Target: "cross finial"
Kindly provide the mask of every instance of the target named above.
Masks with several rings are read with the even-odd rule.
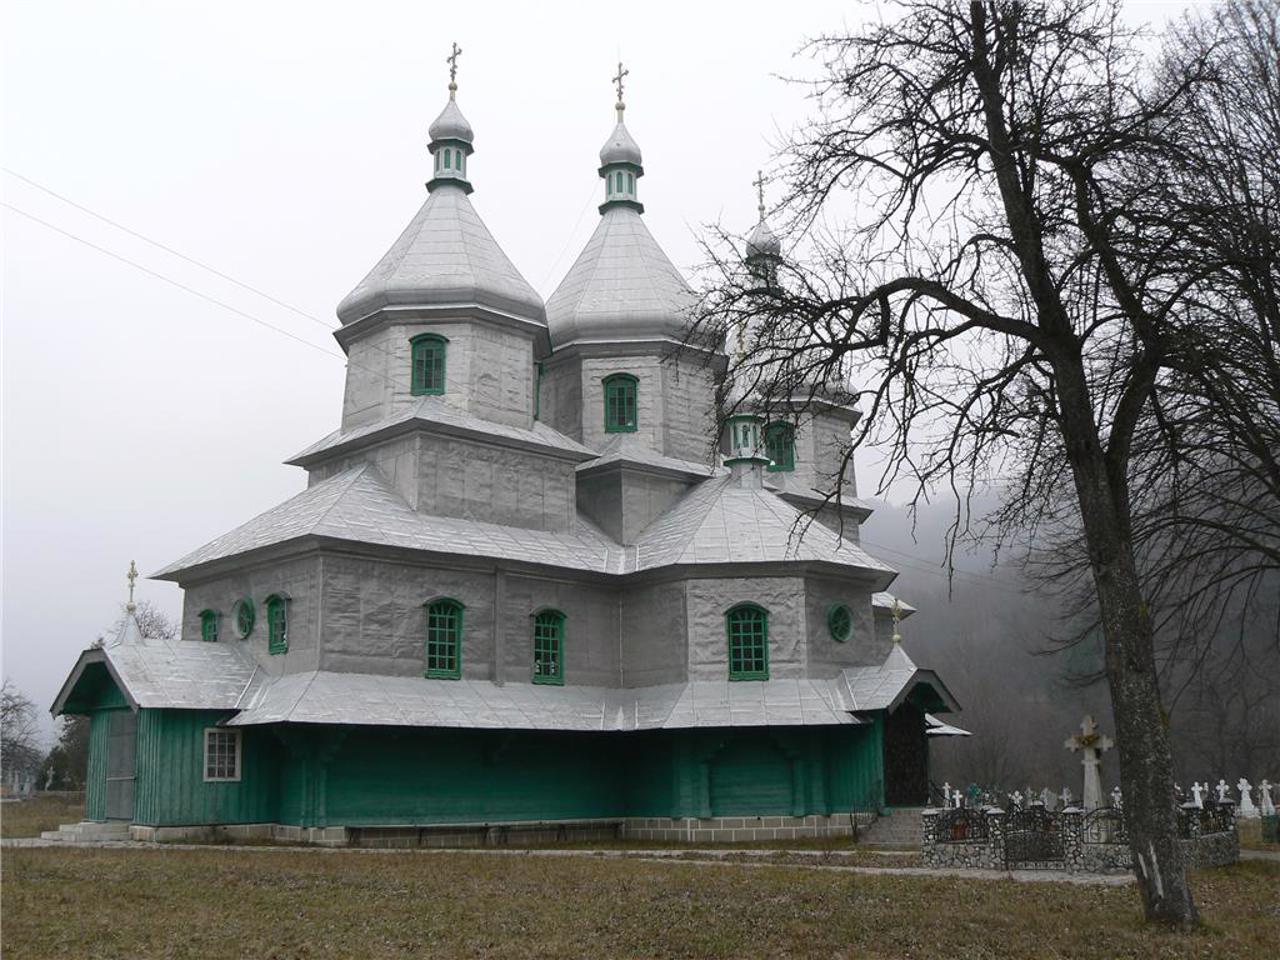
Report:
[[[129,582],[129,599],[126,607],[127,611],[132,612],[136,609],[136,605],[134,601],[134,596],[135,582],[138,576],[135,562],[131,560],[127,578]]]
[[[902,639],[899,628],[902,612],[900,601],[895,597],[891,606],[891,612],[893,623],[893,632],[892,641],[895,643],[900,643]]]
[[[449,64],[450,81],[449,85],[450,99],[454,99],[457,88],[456,80],[457,62],[458,58],[463,51],[454,41],[452,44],[451,54],[445,59]]]
[[[611,78],[616,87],[617,99],[616,107],[619,119],[620,121],[625,108],[624,101],[624,78],[629,75],[629,70],[624,69],[623,63],[619,60],[617,73]]]
[[[765,213],[765,207],[763,190],[764,182],[762,171],[758,170],[757,177],[752,183],[757,189],[759,218],[763,222]]]

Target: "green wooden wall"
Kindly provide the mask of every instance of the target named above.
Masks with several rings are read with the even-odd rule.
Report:
[[[641,816],[684,817],[827,814],[880,807],[883,781],[879,727],[863,727],[669,731],[619,734],[559,733],[520,731],[294,728],[283,732],[278,821],[308,826],[345,825],[395,825]]]
[[[86,818],[95,821],[106,821],[106,796],[107,752],[110,722],[110,710],[97,710],[90,713],[90,730],[87,777],[86,782]]]
[[[265,822],[312,826],[356,826],[606,818],[634,816],[688,817],[827,814],[877,808],[884,802],[881,725],[657,731],[641,733],[566,733],[529,731],[441,730],[307,725],[243,729],[241,781],[209,784],[203,780],[203,732],[227,716],[216,711],[141,710],[138,729],[134,822],[153,826]],[[97,711],[92,718],[88,815],[97,820],[105,816],[105,750],[108,711]]]
[[[137,737],[135,802],[134,823],[154,826],[266,822],[275,820],[278,803],[277,742],[268,730],[250,729],[243,732],[240,782],[204,782],[203,757],[204,730],[228,716],[226,712],[141,709]]]

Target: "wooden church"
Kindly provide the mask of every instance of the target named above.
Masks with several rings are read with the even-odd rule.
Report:
[[[306,490],[154,574],[185,591],[180,640],[144,639],[131,612],[118,637],[79,656],[52,709],[92,717],[87,818],[120,823],[137,839],[239,834],[335,844],[513,842],[520,838],[620,835],[638,838],[720,840],[849,833],[857,816],[926,802],[929,728],[958,706],[937,675],[912,664],[897,636],[898,603],[885,592],[896,572],[858,546],[858,528],[871,509],[853,496],[828,501],[858,410],[835,399],[768,423],[744,399],[713,464],[708,456],[725,362],[721,346],[692,344],[685,335],[694,296],[646,227],[639,195],[642,152],[624,124],[620,69],[616,124],[598,157],[604,192],[597,229],[545,304],[498,245],[470,201],[473,130],[458,106],[452,72],[447,106],[430,127],[428,195],[402,234],[338,308],[338,340],[349,359],[339,428],[290,459],[308,475]],[[781,253],[762,211],[747,254],[764,264]],[[797,521],[814,510],[819,518],[797,539]]]

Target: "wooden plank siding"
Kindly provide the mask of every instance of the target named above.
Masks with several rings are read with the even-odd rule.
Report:
[[[214,711],[141,709],[138,730],[134,823],[155,826],[268,822],[276,820],[278,803],[277,746],[269,731],[252,729],[242,732],[241,779],[237,782],[205,782],[204,777],[204,730],[231,715],[226,712]]]

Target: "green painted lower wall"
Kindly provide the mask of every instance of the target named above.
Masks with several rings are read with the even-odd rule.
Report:
[[[298,726],[242,729],[241,781],[212,784],[203,780],[203,731],[227,716],[209,711],[143,710],[139,714],[134,823],[156,826],[266,822],[313,826],[358,826],[639,817],[689,817],[826,814],[878,808],[884,803],[881,725],[656,731],[641,733],[593,733]],[[105,816],[105,710],[91,722],[89,817]]]
[[[205,782],[204,777],[204,731],[229,715],[223,712],[142,709],[138,718],[134,823],[154,826],[265,822],[275,820],[278,805],[277,742],[269,731],[254,729],[242,732],[241,780],[237,782]]]
[[[630,817],[639,816],[686,817],[825,814],[880,806],[883,778],[878,727],[859,727],[698,730],[611,734],[357,728],[345,732],[323,727],[287,730],[281,770],[279,822],[308,826],[356,826]]]
[[[90,728],[88,762],[86,782],[86,818],[95,821],[106,821],[106,793],[107,759],[110,719],[111,710],[96,710],[90,713]]]

